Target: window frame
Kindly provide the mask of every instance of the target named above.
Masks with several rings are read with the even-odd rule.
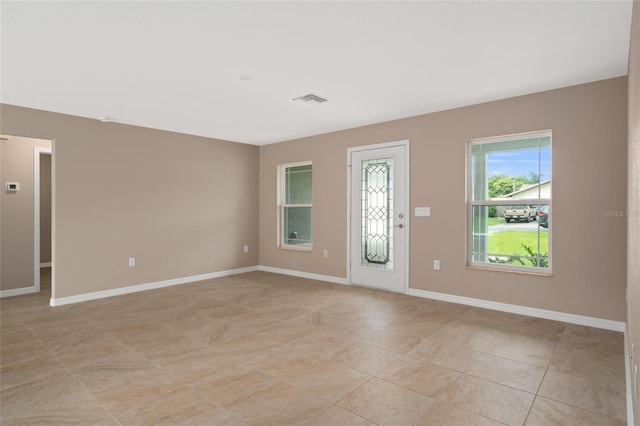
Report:
[[[277,172],[277,245],[278,249],[308,252],[313,251],[313,166],[312,161],[297,162],[282,164],[278,165]],[[309,245],[299,245],[287,244],[283,234],[285,227],[285,208],[299,208],[311,208],[311,222],[309,225],[311,236]],[[287,170],[294,167],[307,166],[311,166],[312,181],[311,196],[312,203],[292,204],[286,203],[286,174]]]
[[[553,276],[552,229],[552,223],[553,217],[552,213],[553,187],[553,140],[552,129],[540,131],[528,132],[492,137],[472,139],[467,141],[466,158],[466,262],[467,268],[501,271],[548,276]],[[482,200],[474,200],[473,173],[473,146],[478,145],[506,142],[549,137],[549,142],[552,174],[550,181],[550,198],[544,198],[508,200],[492,200],[488,199]],[[548,267],[530,266],[495,263],[473,260],[474,237],[473,216],[474,206],[507,206],[516,205],[531,205],[538,206],[538,210],[543,206],[548,206],[548,249],[547,253]],[[545,182],[539,175],[539,185]],[[537,166],[540,168],[540,161]]]

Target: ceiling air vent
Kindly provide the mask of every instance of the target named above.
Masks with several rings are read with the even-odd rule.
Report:
[[[322,103],[327,101],[327,99],[318,96],[313,94],[307,94],[302,96],[301,96],[291,99],[293,101],[301,101],[309,103],[318,103],[316,104]]]

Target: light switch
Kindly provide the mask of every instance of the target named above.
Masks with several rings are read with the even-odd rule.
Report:
[[[416,207],[415,210],[415,215],[416,217],[421,216],[430,216],[431,212],[430,211],[430,207]]]

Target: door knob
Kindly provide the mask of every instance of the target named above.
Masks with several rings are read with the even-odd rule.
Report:
[[[396,227],[401,229],[405,227],[404,226],[401,222],[400,224],[396,225]]]

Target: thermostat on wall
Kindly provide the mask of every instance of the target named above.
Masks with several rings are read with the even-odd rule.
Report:
[[[16,182],[6,182],[5,185],[5,191],[8,192],[18,192],[20,189],[20,184]]]

